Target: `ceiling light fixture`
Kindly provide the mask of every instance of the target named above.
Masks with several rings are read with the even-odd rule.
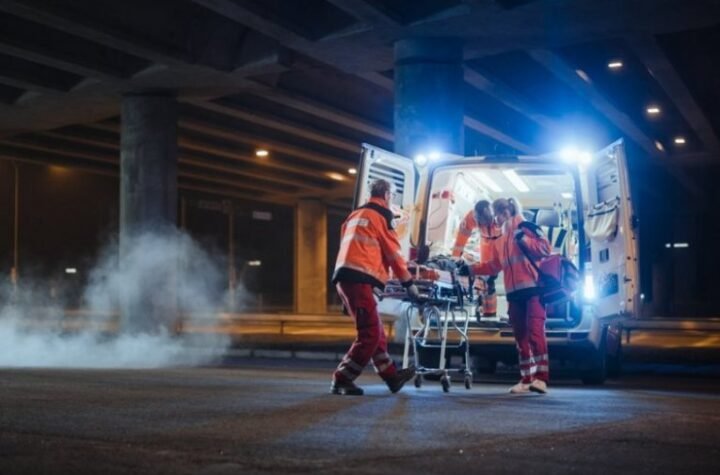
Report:
[[[325,175],[329,178],[336,181],[343,181],[347,178],[341,174],[336,172],[329,172]]]
[[[502,192],[502,188],[484,172],[477,172],[477,176],[480,181],[492,191],[498,193]]]
[[[624,66],[623,65],[622,61],[618,60],[612,60],[614,61],[610,61],[607,66],[608,66],[609,69],[616,70],[620,69]]]
[[[646,108],[646,112],[651,115],[656,115],[660,114],[661,111],[659,107],[657,106],[650,106]]]
[[[258,149],[255,151],[255,155],[258,157],[266,157],[269,155],[269,151],[264,149]]]
[[[525,193],[530,191],[530,189],[527,185],[514,170],[504,170],[503,173],[507,178],[519,192]]]
[[[349,174],[352,175],[356,175],[357,173],[357,169],[355,168],[349,168],[348,171]]]
[[[679,136],[674,138],[674,143],[678,145],[683,145],[686,143],[686,139],[683,137],[681,136]]]

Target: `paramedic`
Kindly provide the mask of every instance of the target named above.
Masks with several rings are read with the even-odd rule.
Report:
[[[502,236],[493,242],[490,258],[469,267],[472,274],[496,274],[503,270],[505,288],[509,307],[508,311],[519,355],[519,366],[522,379],[509,390],[512,394],[526,393],[531,391],[543,394],[547,392],[547,386],[549,375],[549,362],[545,332],[546,312],[540,301],[540,289],[538,283],[538,275],[520,246],[524,248],[530,257],[538,259],[551,253],[549,244],[537,226],[532,223],[524,222],[519,204],[514,198],[506,199],[501,198],[494,201],[492,206],[497,224],[502,227]]]
[[[459,227],[452,253],[452,257],[457,258],[461,258],[466,244],[475,229],[479,230],[480,238],[479,250],[480,252],[480,261],[487,259],[490,254],[493,241],[500,237],[501,233],[500,227],[495,224],[490,207],[490,202],[486,200],[480,200],[475,204],[474,209],[468,212]],[[498,275],[492,275],[486,278],[486,290],[482,300],[483,313],[482,317],[492,317],[496,316],[497,308],[497,298],[495,290],[495,281]]]
[[[415,367],[398,369],[388,353],[385,332],[377,311],[373,288],[383,289],[388,278],[388,268],[392,268],[393,273],[402,283],[411,298],[418,298],[418,291],[407,268],[407,264],[402,255],[398,238],[392,224],[393,214],[389,208],[392,195],[391,183],[380,178],[371,184],[371,197],[367,204],[352,212],[343,224],[341,230],[341,242],[332,281],[335,285],[345,307],[355,321],[357,333],[356,339],[333,374],[331,393],[345,395],[362,395],[364,391],[353,383],[371,360],[380,377],[384,380],[391,392],[396,393],[415,375]]]

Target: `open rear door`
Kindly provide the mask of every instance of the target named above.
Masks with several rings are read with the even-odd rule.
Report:
[[[590,274],[593,279],[588,283],[594,290],[598,317],[637,316],[639,309],[639,277],[637,224],[633,209],[624,145],[621,139],[594,155],[592,162],[581,170],[583,190],[584,211],[583,215],[586,245],[589,249]]]
[[[390,181],[394,186],[395,194],[392,200],[391,208],[396,217],[395,222],[395,229],[398,235],[404,256],[408,257],[410,248],[410,235],[412,230],[411,221],[415,204],[415,169],[413,161],[408,158],[363,143],[361,159],[359,167],[354,199],[354,209],[363,204],[370,198],[370,185],[374,180],[381,178]]]

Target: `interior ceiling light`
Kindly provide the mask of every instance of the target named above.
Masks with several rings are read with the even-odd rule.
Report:
[[[503,173],[507,178],[519,192],[525,193],[530,191],[530,189],[524,181],[517,174],[514,170],[504,170]]]
[[[269,151],[264,149],[258,149],[255,151],[255,155],[258,157],[266,157],[269,155]]]
[[[336,181],[343,181],[346,179],[345,178],[342,174],[335,172],[329,172],[325,175],[329,178]]]
[[[618,60],[612,60],[614,61],[610,61],[607,66],[608,66],[609,69],[616,70],[620,69],[624,66],[623,65],[622,61]]]
[[[683,145],[686,143],[686,139],[684,137],[680,136],[676,137],[675,136],[674,143],[679,145]]]
[[[660,151],[664,151],[664,147],[661,142],[660,142],[656,140],[654,143],[656,148]]]
[[[657,106],[650,106],[646,108],[646,112],[649,114],[654,115],[660,114],[661,111],[659,107]]]
[[[501,187],[484,172],[477,172],[477,176],[481,182],[491,190],[491,191],[499,193],[503,191]]]
[[[349,168],[348,171],[349,174],[352,175],[356,175],[357,173],[357,169],[355,168]]]

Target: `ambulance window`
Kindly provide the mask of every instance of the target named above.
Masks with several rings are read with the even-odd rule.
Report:
[[[403,194],[405,190],[405,176],[403,171],[392,167],[380,161],[374,161],[371,165],[368,175],[368,184],[373,182],[374,180],[382,178],[392,183],[394,187],[395,192],[390,203],[399,208],[403,208]]]

